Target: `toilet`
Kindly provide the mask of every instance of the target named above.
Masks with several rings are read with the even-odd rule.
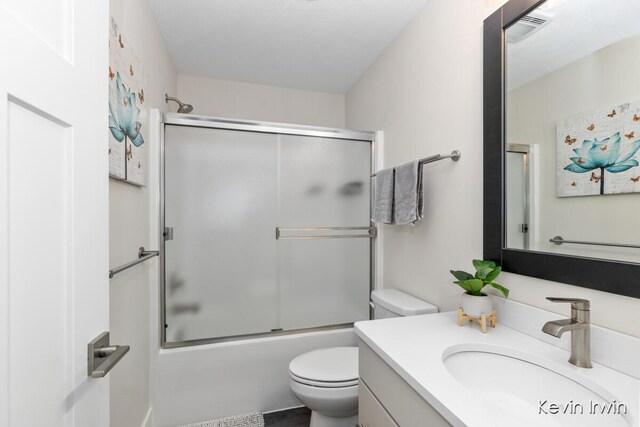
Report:
[[[289,384],[296,397],[312,411],[310,427],[352,427],[358,423],[358,347],[331,347],[310,351],[294,358],[289,364]],[[439,312],[435,306],[396,289],[378,289],[371,292],[371,303],[374,308],[374,319],[379,319],[435,313]]]

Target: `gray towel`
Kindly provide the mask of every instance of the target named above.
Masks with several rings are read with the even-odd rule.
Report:
[[[393,222],[394,185],[394,169],[384,169],[376,173],[375,184],[375,200],[372,217],[372,222],[379,223],[392,224]]]
[[[394,223],[399,225],[414,224],[423,217],[422,173],[422,169],[419,165],[419,161],[417,160],[402,165],[395,168],[394,209]]]

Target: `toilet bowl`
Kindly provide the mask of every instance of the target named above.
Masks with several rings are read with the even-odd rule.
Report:
[[[352,427],[357,424],[358,392],[358,347],[331,347],[312,351],[301,355],[292,360],[289,366],[290,384],[291,389],[298,399],[312,411],[310,427]]]
[[[290,386],[296,397],[312,411],[310,427],[352,427],[358,424],[358,347],[332,347],[312,351],[303,354],[292,360],[289,366]],[[372,291],[371,298],[375,319],[437,313],[437,307],[398,290],[394,289],[380,289]]]

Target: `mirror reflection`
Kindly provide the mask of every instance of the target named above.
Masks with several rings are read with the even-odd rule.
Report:
[[[636,0],[601,1],[597,0],[548,0],[506,30],[506,140],[505,148],[506,214],[506,248],[557,253],[638,263],[640,259],[640,79],[640,22],[636,18],[640,13],[640,3]]]

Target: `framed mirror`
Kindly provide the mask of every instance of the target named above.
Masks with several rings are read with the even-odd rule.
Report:
[[[635,0],[600,1],[596,0],[511,0],[484,21],[484,258],[499,262],[505,271],[640,298],[640,77],[640,3]]]

